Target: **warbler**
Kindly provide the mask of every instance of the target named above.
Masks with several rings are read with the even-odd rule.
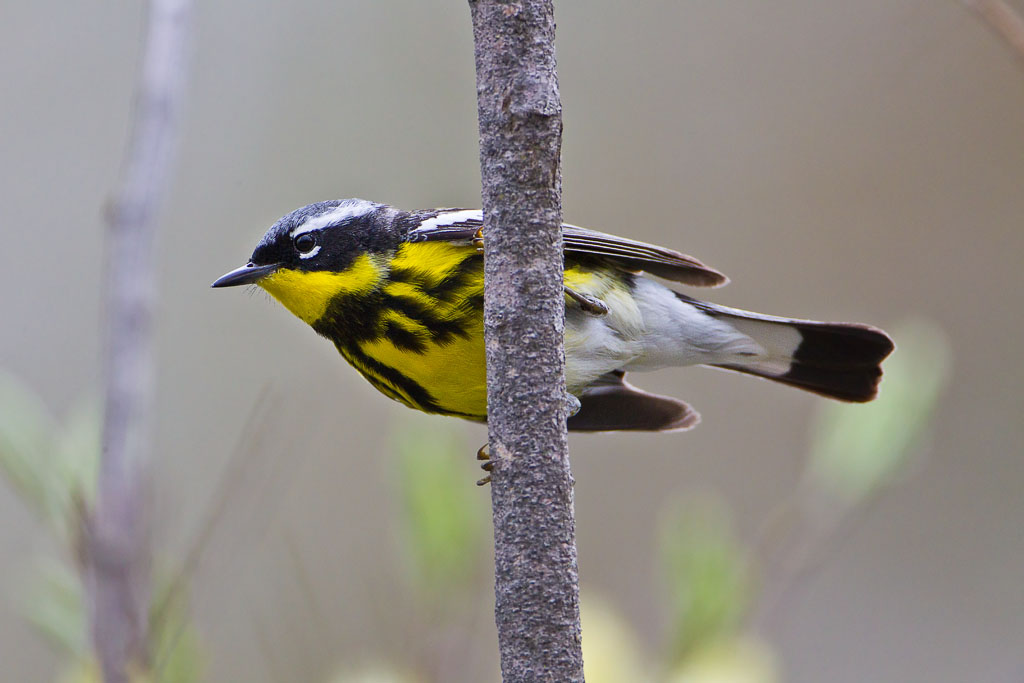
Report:
[[[213,287],[258,285],[337,348],[341,355],[371,384],[386,396],[417,410],[483,421],[487,415],[483,312],[482,211],[466,209],[405,211],[357,198],[313,203],[284,216],[265,233],[246,264],[215,280]],[[862,324],[820,322],[769,316],[700,301],[666,287],[654,277],[699,288],[725,285],[726,276],[694,258],[666,248],[566,224],[563,228],[566,319],[564,337],[566,383],[574,413],[568,420],[569,429],[579,431],[633,430],[658,431],[685,429],[695,425],[700,416],[682,400],[644,392],[626,381],[625,372],[655,370],[670,366],[708,365],[761,377],[843,401],[862,402],[874,399],[882,373],[880,363],[894,348],[892,340],[880,329]]]

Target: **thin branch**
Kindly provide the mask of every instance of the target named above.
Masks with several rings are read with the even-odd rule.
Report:
[[[493,460],[492,501],[495,536],[495,607],[503,681],[583,681],[572,485],[567,446],[563,340],[564,318],[560,181],[561,107],[555,67],[553,2],[549,0],[470,0],[474,31],[485,230],[485,335],[487,356],[489,446]]]
[[[1024,59],[1024,18],[1018,13],[1004,0],[967,0],[967,6],[979,14],[993,30],[1007,42],[1019,58]]]
[[[85,581],[90,604],[92,637],[106,682],[126,682],[148,668],[147,629],[149,574],[146,474],[151,457],[153,378],[152,312],[155,295],[155,216],[166,187],[177,143],[178,122],[185,79],[185,55],[190,27],[191,0],[151,0],[148,9],[148,25],[132,130],[125,159],[120,188],[109,209],[107,306],[108,330],[104,354],[106,386],[103,444],[94,512],[87,526],[85,545]]]
[[[836,555],[865,521],[868,514],[889,489],[883,486],[875,490],[856,503],[836,502],[827,512],[818,505],[819,495],[805,477],[790,500],[786,501],[777,521],[788,523],[789,527],[772,548],[766,541],[766,528],[758,545],[765,565],[762,591],[758,603],[748,616],[747,622],[752,630],[767,633],[777,630],[781,621],[791,613],[801,592],[806,592],[810,584],[834,560]],[[818,513],[812,515],[810,511],[816,508]]]
[[[265,386],[258,395],[246,419],[240,438],[233,449],[224,469],[219,475],[213,494],[206,503],[195,536],[190,539],[181,561],[168,583],[161,598],[154,601],[150,609],[149,624],[158,627],[165,621],[174,605],[184,597],[188,584],[198,569],[199,563],[215,532],[222,523],[230,504],[235,501],[245,479],[245,470],[253,465],[253,453],[257,452],[262,430],[260,426],[273,411],[274,406],[269,389]],[[153,661],[150,669],[155,680],[159,680],[180,638],[184,634],[187,624],[183,620],[168,640],[169,644],[162,658]]]

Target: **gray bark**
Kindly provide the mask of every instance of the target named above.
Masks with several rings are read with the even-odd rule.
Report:
[[[487,358],[489,443],[492,461],[492,501],[495,538],[495,608],[503,679],[506,683],[532,681],[583,682],[572,483],[567,446],[563,340],[564,319],[560,187],[561,110],[555,67],[553,3],[549,0],[470,0],[474,31],[485,230],[485,331]]]
[[[149,559],[147,513],[147,471],[151,456],[153,377],[152,313],[155,296],[155,215],[165,190],[176,147],[178,122],[185,79],[185,55],[191,15],[191,0],[151,0],[148,9],[148,26],[133,123],[119,189],[109,209],[107,305],[108,326],[104,354],[106,392],[102,452],[94,508],[85,524],[83,543],[83,572],[88,598],[92,638],[106,683],[121,683],[136,679],[148,668]]]

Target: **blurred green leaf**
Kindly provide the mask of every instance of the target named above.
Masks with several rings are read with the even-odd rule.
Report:
[[[97,402],[82,404],[73,409],[63,424],[57,422],[36,393],[8,373],[0,371],[0,469],[26,504],[48,525],[61,541],[69,540],[69,525],[76,524],[70,504],[79,495],[85,503],[91,500],[99,459],[101,440],[101,412]]]
[[[55,521],[56,509],[61,507],[52,469],[55,436],[58,432],[57,424],[39,396],[27,386],[6,371],[0,370],[0,467],[14,489],[31,508],[47,522]]]
[[[745,551],[735,536],[726,506],[718,498],[706,496],[686,503],[678,503],[670,507],[662,527],[661,548],[671,611],[670,661],[676,664],[683,661],[693,652],[708,644],[732,637],[746,612],[751,595],[750,575]]]
[[[60,678],[62,682],[87,683],[101,680],[91,645],[87,637],[87,618],[80,579],[70,568],[56,563],[41,564],[38,574],[38,586],[30,592],[26,610],[30,622],[73,663]],[[200,638],[189,618],[183,593],[170,600],[165,600],[167,588],[154,598],[153,605],[160,605],[159,617],[156,612],[151,613],[150,639],[154,670],[151,674],[141,673],[135,680],[151,683],[196,683],[202,679],[205,664]]]
[[[98,663],[94,657],[76,662],[57,678],[57,683],[105,683]],[[148,672],[140,670],[127,671],[127,683],[158,683]]]
[[[93,501],[95,485],[101,455],[102,437],[102,408],[98,400],[85,400],[77,403],[70,412],[58,437],[56,444],[56,455],[58,487],[69,499],[72,494],[81,496],[83,502],[89,504]]]
[[[420,679],[400,672],[382,664],[365,668],[354,672],[338,673],[328,679],[330,683],[415,683]]]
[[[77,499],[87,506],[92,500],[101,449],[102,413],[97,401],[82,403],[72,410],[63,425],[57,423],[36,393],[9,374],[0,370],[0,469],[21,497],[46,523],[72,556],[75,551],[78,508],[71,504]],[[87,635],[87,617],[81,580],[71,567],[51,561],[40,566],[24,608],[29,622],[73,663],[59,680],[78,683],[100,681],[101,677]],[[154,601],[164,607],[151,625],[151,650],[158,668],[154,673],[138,672],[132,680],[148,683],[194,683],[200,680],[203,670],[200,641],[188,618],[183,599],[179,596],[175,601]]]
[[[77,662],[71,667],[57,678],[57,683],[102,683],[102,676],[97,662],[93,659],[84,659]]]
[[[625,621],[610,605],[595,597],[592,592],[584,590],[580,608],[583,637],[584,678],[589,683],[643,683],[652,679],[645,669],[645,660],[636,635]]]
[[[810,469],[813,480],[848,503],[856,503],[890,481],[903,470],[930,419],[950,373],[952,356],[946,337],[936,326],[925,322],[911,322],[898,327],[894,336],[899,348],[884,365],[885,375],[878,398],[871,403],[854,406],[835,404],[823,404],[813,440]]]
[[[86,619],[81,581],[70,567],[50,561],[40,562],[35,579],[36,583],[29,592],[24,608],[30,622],[52,644],[70,658],[76,659],[90,657],[91,648],[86,635]]]
[[[152,680],[158,683],[195,683],[202,680],[205,662],[199,635],[189,617],[186,593],[166,580],[152,601],[153,607],[159,607],[159,611],[151,610],[150,636],[154,670]],[[170,590],[178,591],[169,597]]]
[[[407,554],[413,585],[428,595],[440,598],[461,586],[475,570],[486,524],[489,520],[488,499],[467,476],[466,460],[473,458],[473,453],[459,438],[447,421],[411,419],[396,437],[396,447],[401,510],[400,525],[403,549]]]
[[[762,642],[748,638],[738,637],[706,645],[694,653],[672,671],[668,678],[668,683],[774,683],[779,680],[775,658],[771,650]]]

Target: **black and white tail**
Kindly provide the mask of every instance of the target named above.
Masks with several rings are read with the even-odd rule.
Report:
[[[893,341],[882,331],[869,325],[850,323],[832,323],[774,317],[708,304],[687,298],[688,302],[700,308],[709,315],[726,321],[740,332],[750,337],[765,350],[766,354],[715,366],[765,378],[839,400],[854,402],[870,402],[876,395],[882,374],[881,363],[894,349]]]

